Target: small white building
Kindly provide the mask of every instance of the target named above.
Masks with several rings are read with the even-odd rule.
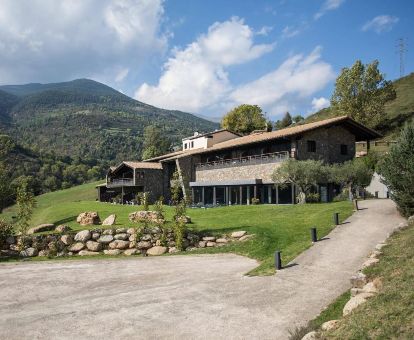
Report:
[[[209,133],[200,134],[196,131],[193,136],[182,139],[182,150],[185,151],[195,149],[205,149],[209,148],[218,143],[224,142],[232,139],[241,137],[240,135],[232,132],[226,129],[217,130]]]
[[[375,172],[372,178],[370,185],[365,188],[365,190],[371,194],[376,198],[389,198],[389,191],[388,187],[384,184],[382,183],[382,179],[383,179],[379,174]]]

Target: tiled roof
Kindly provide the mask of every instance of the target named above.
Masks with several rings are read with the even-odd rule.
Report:
[[[160,161],[166,158],[169,158],[173,156],[177,156],[185,152],[181,150],[177,151],[175,151],[170,153],[155,157],[146,160],[143,162],[151,162]]]
[[[381,137],[381,135],[375,131],[366,127],[350,118],[346,116],[340,116],[316,122],[304,124],[270,132],[257,133],[241,137],[218,143],[207,149],[198,149],[183,151],[175,155],[171,154],[166,155],[159,161],[166,161],[185,157],[191,155],[206,153],[225,149],[245,145],[288,137],[296,135],[313,130],[318,128],[325,127],[339,123],[347,123],[358,131],[361,135],[364,134],[370,138],[367,139],[373,139]]]
[[[200,134],[188,137],[182,139],[183,141],[188,140],[190,140],[198,138],[215,134],[223,132],[228,132],[237,136],[241,136],[240,134],[233,132],[227,129],[219,129],[221,130],[216,130],[211,132],[205,133]]]
[[[160,163],[156,162],[140,162],[128,161],[124,161],[123,163],[128,166],[135,169],[162,169],[162,165]]]

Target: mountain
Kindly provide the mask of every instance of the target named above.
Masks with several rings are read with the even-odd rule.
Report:
[[[406,122],[414,119],[414,72],[409,75],[398,79],[393,82],[397,97],[395,99],[385,104],[385,114],[378,125],[373,128],[382,133],[385,137],[385,139],[393,139],[398,135],[400,130]],[[305,122],[311,122],[321,120],[335,116],[335,113],[329,108],[325,108],[307,117]]]
[[[210,131],[218,128],[218,124],[185,112],[161,109],[135,100],[101,83],[87,79],[80,79],[68,82],[44,84],[8,85],[0,86],[0,130],[12,136],[19,145],[41,152],[53,153],[59,156],[111,162],[118,162],[125,159],[140,159],[143,131],[146,126],[153,124],[157,124],[171,140],[173,144],[179,144],[182,137],[192,135],[194,131]]]

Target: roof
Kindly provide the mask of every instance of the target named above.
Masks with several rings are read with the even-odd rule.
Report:
[[[166,158],[169,158],[173,156],[177,156],[185,152],[186,151],[180,150],[179,151],[175,151],[170,153],[155,157],[154,157],[143,161],[145,162],[149,162],[160,161]]]
[[[162,164],[157,162],[142,162],[128,161],[124,161],[119,164],[119,165],[115,167],[111,167],[111,171],[115,171],[121,167],[123,165],[125,165],[131,168],[136,169],[153,169],[162,170]]]
[[[206,136],[208,136],[219,133],[224,132],[228,132],[237,136],[241,136],[240,134],[233,132],[227,129],[220,129],[212,132],[209,132],[192,136],[191,137],[187,137],[182,139],[183,141],[186,140],[190,140]]]
[[[270,132],[258,133],[252,134],[245,136],[218,143],[207,149],[195,149],[181,152],[174,155],[171,154],[167,155],[158,161],[166,161],[178,158],[182,158],[190,155],[206,153],[241,146],[289,137],[302,134],[319,128],[332,126],[340,123],[352,129],[357,141],[375,139],[383,136],[379,133],[355,121],[347,116],[340,116],[316,122],[304,124]]]

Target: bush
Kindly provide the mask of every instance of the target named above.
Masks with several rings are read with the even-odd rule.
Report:
[[[4,244],[5,241],[8,237],[13,235],[13,226],[9,224],[5,221],[4,220],[0,220],[0,246]]]
[[[306,203],[316,203],[320,202],[320,195],[317,193],[310,193],[306,195]]]
[[[251,204],[256,205],[260,204],[260,200],[257,198],[252,198],[251,200]]]
[[[349,190],[346,188],[344,188],[340,193],[333,198],[333,200],[334,202],[345,201],[349,200]]]

